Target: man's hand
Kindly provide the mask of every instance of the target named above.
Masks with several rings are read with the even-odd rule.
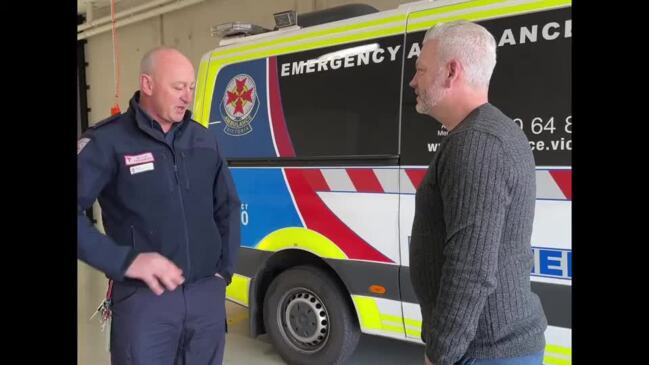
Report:
[[[428,358],[426,354],[425,355],[425,365],[433,365],[431,361]]]
[[[152,291],[157,295],[161,295],[164,291],[163,285],[171,292],[179,285],[183,283],[185,279],[182,275],[182,270],[164,256],[154,252],[140,253],[131,264],[124,275],[130,278],[139,279],[145,282]]]

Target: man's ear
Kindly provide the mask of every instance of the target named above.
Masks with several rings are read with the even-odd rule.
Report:
[[[140,88],[141,92],[148,96],[152,95],[153,89],[153,80],[151,76],[143,73],[144,74],[140,74]]]
[[[445,87],[450,87],[456,83],[459,79],[460,75],[463,70],[461,64],[455,59],[451,59],[447,64],[447,72],[445,82]]]

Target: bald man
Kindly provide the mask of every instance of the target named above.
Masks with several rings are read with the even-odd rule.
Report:
[[[226,286],[230,283],[240,242],[240,202],[229,171],[213,134],[192,119],[188,108],[192,100],[195,84],[194,69],[190,61],[176,49],[161,47],[150,51],[142,59],[138,91],[132,96],[127,112],[111,117],[90,127],[78,142],[78,258],[106,274],[113,284],[109,302],[112,314],[111,337],[111,364],[182,364],[197,365],[222,363],[225,327],[224,299]],[[100,204],[106,235],[100,233],[83,213],[97,198]]]

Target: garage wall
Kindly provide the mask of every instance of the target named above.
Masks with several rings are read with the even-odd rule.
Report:
[[[275,0],[271,1],[249,0],[207,0],[198,4],[133,24],[118,28],[118,45],[120,72],[120,93],[118,101],[122,112],[128,108],[128,101],[138,86],[139,62],[144,53],[155,46],[166,45],[176,47],[189,57],[196,69],[202,55],[217,45],[218,39],[211,37],[210,29],[213,25],[233,21],[248,22],[272,29],[274,25],[273,13],[293,9],[300,13],[324,9],[341,5],[360,2],[371,5],[380,10],[394,9],[400,4],[410,1],[396,0]],[[106,350],[106,334],[100,332],[97,319],[88,320],[98,306],[105,294],[107,281],[103,274],[80,262],[78,268],[78,364],[109,364],[109,355]],[[110,116],[110,108],[115,102],[114,93],[113,55],[111,31],[87,38],[86,51],[86,60],[88,64],[86,71],[87,82],[90,87],[88,91],[89,123],[93,124]],[[110,9],[96,9],[95,17],[110,15]]]

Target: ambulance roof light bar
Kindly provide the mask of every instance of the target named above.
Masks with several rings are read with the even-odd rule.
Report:
[[[253,35],[263,33],[271,31],[270,30],[254,24],[235,21],[237,22],[232,22],[224,23],[211,27],[211,35],[214,37],[218,36],[223,37],[228,37],[240,35]]]

